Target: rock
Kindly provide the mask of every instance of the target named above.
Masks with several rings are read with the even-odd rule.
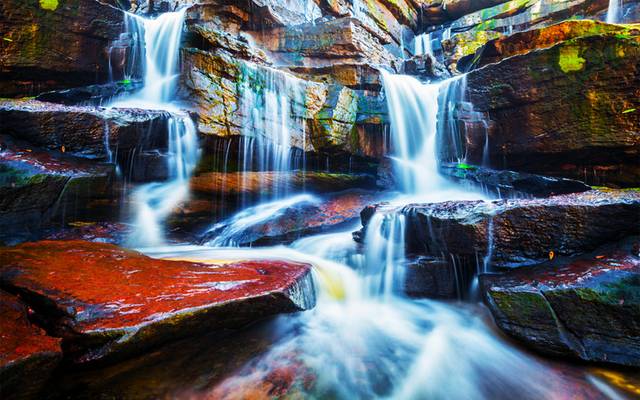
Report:
[[[68,89],[46,92],[37,96],[35,100],[46,102],[56,103],[68,105],[89,105],[98,106],[102,104],[107,104],[113,99],[117,97],[126,95],[142,88],[142,82],[129,80],[109,83],[98,85],[92,85]]]
[[[494,40],[503,36],[500,32],[480,30],[478,31],[470,31],[456,34],[451,38],[442,41],[444,62],[451,73],[456,74],[462,73],[467,71],[469,67],[469,63],[473,61],[473,55],[489,41]],[[467,60],[471,57],[471,61]]]
[[[2,119],[3,133],[45,149],[60,151],[80,157],[109,160],[115,152],[125,153],[136,148],[138,151],[166,147],[166,123],[168,115],[165,111],[72,106],[29,100],[0,100],[0,118]]]
[[[640,180],[640,137],[637,130],[640,125],[640,97],[637,92],[640,82],[638,68],[640,56],[640,35],[625,35],[603,35],[582,37],[562,42],[554,46],[507,58],[500,63],[488,65],[467,75],[467,98],[473,105],[475,111],[486,116],[486,124],[470,124],[463,130],[461,142],[465,143],[468,163],[480,164],[486,153],[491,167],[578,179],[590,184],[635,187]],[[465,126],[462,116],[459,123]]]
[[[452,299],[461,299],[468,293],[473,275],[473,270],[467,265],[461,264],[457,265],[445,260],[437,258],[418,257],[410,260],[404,265],[405,270],[404,283],[404,292],[409,296],[415,298],[425,298],[449,300]]]
[[[471,64],[475,68],[479,68],[489,64],[498,62],[506,58],[527,53],[533,51],[551,47],[561,42],[577,38],[607,34],[630,35],[640,31],[640,25],[618,25],[608,24],[592,20],[568,20],[551,26],[519,32],[509,36],[504,36],[491,40],[472,54],[466,53],[470,59],[466,64]]]
[[[63,228],[53,228],[46,231],[43,239],[48,240],[78,240],[121,245],[125,243],[128,236],[131,232],[131,227],[122,223],[110,222],[76,221],[67,223]]]
[[[30,309],[16,297],[0,289],[0,343],[0,379],[3,383],[0,387],[0,395],[5,400],[36,398],[40,395],[40,390],[52,373],[62,357],[60,345],[60,339],[48,336],[44,331],[29,320]]]
[[[79,241],[41,241],[0,249],[0,285],[14,292],[20,293],[51,332],[62,337],[66,356],[79,363],[120,359],[170,341],[207,332],[238,328],[270,315],[309,309],[315,304],[309,265],[282,261],[250,261],[211,265],[191,262],[152,259],[136,252],[119,248],[114,245]]]
[[[404,73],[409,75],[418,76],[421,80],[432,81],[437,81],[446,79],[451,77],[451,75],[445,66],[438,62],[436,58],[428,54],[421,54],[413,57],[405,62],[404,67]]]
[[[443,253],[475,260],[477,256],[482,257],[488,256],[491,266],[512,267],[537,263],[547,260],[550,255],[572,255],[591,251],[602,245],[627,236],[640,233],[640,192],[634,190],[622,191],[609,191],[593,190],[587,192],[557,196],[541,199],[522,199],[487,201],[453,201],[430,204],[412,204],[398,209],[382,205],[366,207],[362,212],[361,216],[365,232],[371,218],[375,212],[401,212],[406,218],[407,253],[438,257]]]
[[[640,259],[637,254],[633,255],[629,252],[631,244],[627,242],[622,248],[602,250],[591,255],[572,260],[561,261],[555,264],[518,269],[501,275],[481,275],[481,285],[485,300],[499,326],[503,331],[539,351],[556,356],[570,356],[587,361],[611,363],[626,366],[640,367]]]
[[[447,1],[427,1],[421,2],[421,8],[420,21],[421,27],[425,27],[439,25],[453,21],[466,15],[474,13],[474,12],[509,2],[509,0],[451,0]]]
[[[306,190],[315,193],[323,193],[341,191],[349,189],[374,189],[376,185],[375,177],[369,174],[328,173],[313,171],[304,171],[283,172],[273,171],[257,172],[247,171],[245,172],[211,172],[201,173],[193,177],[190,181],[192,192],[211,195],[212,194],[227,197],[243,196],[248,199],[276,195],[272,192],[275,182],[282,182],[282,185],[278,185],[279,189],[289,193],[299,192]]]
[[[63,222],[67,218],[96,216],[113,213],[113,181],[115,177],[115,169],[113,165],[101,165],[53,151],[46,152],[12,140],[0,134],[0,232],[0,241],[12,242],[37,237],[41,228],[45,227],[55,222]]]
[[[503,195],[531,195],[537,197],[546,197],[556,195],[584,192],[592,189],[580,181],[563,178],[556,178],[504,170],[498,170],[461,163],[441,163],[440,170],[443,175],[454,180],[464,183],[470,183],[476,186],[496,192]]]
[[[201,242],[214,244],[220,246],[242,246],[289,243],[303,236],[324,232],[354,222],[357,218],[362,207],[377,197],[375,193],[357,190],[350,190],[344,192],[327,195],[322,198],[304,194],[245,209],[231,218],[216,224],[202,237]]]
[[[63,0],[49,1],[27,0],[5,0],[0,7],[0,14],[3,22],[0,31],[3,40],[0,44],[0,65],[2,65],[2,78],[0,82],[0,97],[30,96],[46,91],[87,85],[107,81],[109,61],[107,51],[110,41],[117,39],[123,30],[123,11],[95,0]]]

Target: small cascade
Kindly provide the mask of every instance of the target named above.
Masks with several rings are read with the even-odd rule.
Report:
[[[606,23],[618,23],[622,22],[622,14],[623,0],[609,0],[608,10],[606,16]]]
[[[405,257],[405,230],[406,224],[404,215],[397,213],[377,213],[372,218],[368,227],[365,246],[365,265],[364,278],[367,283],[369,296],[388,298],[402,293],[404,282],[404,268],[401,264]]]
[[[424,33],[414,38],[414,53],[416,56],[421,55],[428,55],[433,56],[432,35],[431,33]]]
[[[304,120],[306,93],[303,81],[281,71],[252,64],[246,64],[243,69],[244,76],[240,89],[240,105],[243,118],[243,137],[240,141],[238,170],[242,172],[277,172],[271,183],[261,182],[261,187],[272,186],[259,200],[268,201],[288,197],[289,172],[300,168],[303,164],[300,155],[306,146],[305,118]],[[247,174],[241,176],[240,187],[246,187]],[[244,198],[240,200],[242,206],[248,206],[248,200]]]
[[[167,181],[146,184],[136,189],[133,195],[135,206],[134,229],[130,239],[131,244],[135,246],[148,246],[161,244],[164,240],[163,224],[174,208],[188,196],[190,176],[195,168],[199,157],[198,144],[196,127],[187,112],[181,111],[173,102],[179,70],[178,66],[180,42],[184,23],[185,9],[179,11],[161,14],[157,19],[146,19],[133,14],[126,13],[126,24],[127,32],[134,44],[128,62],[127,74],[141,73],[144,77],[144,86],[139,92],[112,103],[112,107],[140,108],[167,111],[169,115],[167,119],[168,147],[165,155],[168,175]]]

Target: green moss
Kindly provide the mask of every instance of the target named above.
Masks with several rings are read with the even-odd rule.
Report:
[[[474,170],[478,168],[475,166],[464,163],[458,163],[456,167],[459,169],[468,170]]]
[[[39,4],[41,8],[47,10],[52,11],[56,10],[59,4],[58,0],[39,0]]]
[[[627,109],[623,111],[622,110],[622,114],[626,114],[631,113],[636,111],[636,109],[634,108],[630,108],[632,109]]]
[[[560,48],[558,64],[562,70],[562,71],[566,73],[580,71],[585,67],[586,60],[580,56],[580,48],[573,46],[564,46]]]

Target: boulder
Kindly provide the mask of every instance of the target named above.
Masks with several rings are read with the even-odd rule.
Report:
[[[62,357],[60,339],[48,336],[45,331],[30,321],[30,309],[16,297],[0,289],[0,379],[2,383],[0,387],[0,396],[5,400],[38,398],[40,390],[52,373]]]
[[[0,241],[12,242],[37,237],[41,229],[56,222],[63,222],[68,218],[95,217],[113,212],[115,169],[113,165],[98,164],[53,151],[44,151],[0,135],[0,232]]]
[[[570,356],[587,361],[610,363],[626,366],[640,367],[640,261],[637,238],[634,251],[629,241],[619,248],[601,250],[590,255],[571,260],[563,260],[553,264],[519,269],[498,275],[481,275],[480,280],[485,302],[491,311],[498,326],[508,334],[541,352],[557,356]]]
[[[303,236],[325,232],[356,221],[362,207],[378,197],[376,193],[358,190],[349,190],[344,192],[327,195],[321,198],[306,194],[299,195],[247,208],[230,218],[216,224],[202,237],[201,242],[213,244],[217,246],[242,246],[289,243]]]
[[[141,81],[124,80],[122,81],[112,82],[104,84],[84,86],[75,88],[52,91],[39,94],[35,99],[39,101],[69,105],[89,105],[98,106],[102,104],[108,104],[114,99],[118,97],[125,96],[142,88],[143,84]]]
[[[464,298],[469,291],[473,274],[473,269],[468,265],[461,263],[456,263],[441,258],[425,257],[418,257],[408,260],[404,265],[404,293],[410,297],[415,298],[426,298],[447,300]]]
[[[0,64],[2,68],[2,77],[0,81],[0,97],[30,96],[50,90],[75,87],[107,81],[109,74],[109,60],[107,55],[110,42],[117,39],[123,31],[124,14],[121,10],[96,0],[4,0],[0,6],[0,15],[3,22],[0,26],[0,36],[4,39],[0,43]]]
[[[140,150],[161,148],[166,145],[167,136],[166,129],[168,114],[163,111],[134,109],[108,108],[85,106],[69,106],[32,100],[0,100],[0,119],[2,119],[2,133],[44,149],[59,151],[80,157],[105,160],[110,160],[116,152],[125,153],[135,148]]]
[[[467,76],[467,98],[473,105],[475,112],[486,116],[485,124],[464,124],[464,116],[459,116],[459,124],[463,126],[461,142],[466,144],[467,161],[478,165],[485,156],[492,167],[582,180],[589,184],[635,187],[640,180],[640,136],[637,131],[640,124],[640,97],[637,92],[640,82],[639,64],[640,56],[640,31],[629,31],[629,34],[610,34],[582,37],[561,42],[551,47],[513,56],[471,72]]]
[[[309,265],[283,261],[253,261],[207,264],[153,259],[138,253],[108,244],[79,241],[41,241],[0,249],[0,286],[21,295],[50,332],[61,337],[66,356],[78,363],[116,360],[170,341],[202,333],[242,327],[255,321],[274,314],[308,309],[314,306],[315,300]]]
[[[635,190],[620,191],[612,190],[592,190],[587,192],[536,199],[521,199],[486,201],[452,201],[430,204],[413,204],[398,208],[383,205],[366,207],[361,214],[364,230],[357,237],[361,238],[375,212],[402,213],[406,218],[407,252],[419,255],[439,257],[442,253],[464,257],[474,260],[478,257],[488,257],[491,266],[512,267],[538,263],[557,255],[572,255],[591,251],[602,245],[627,236],[640,233],[640,192]]]
[[[441,163],[440,172],[446,177],[464,184],[468,183],[501,195],[531,195],[537,197],[545,197],[557,195],[584,192],[592,189],[580,181],[563,178],[557,178],[519,172],[503,170],[496,170],[489,168],[471,165],[464,163]]]

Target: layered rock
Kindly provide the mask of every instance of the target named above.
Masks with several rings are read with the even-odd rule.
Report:
[[[640,137],[637,130],[640,125],[640,97],[636,92],[640,85],[638,67],[640,56],[640,36],[635,29],[623,34],[610,34],[581,37],[561,42],[553,46],[513,56],[467,74],[467,96],[477,113],[485,114],[487,120],[482,124],[465,124],[463,113],[458,116],[469,162],[479,164],[484,157],[495,167],[579,179],[591,184],[636,185],[640,177]]]
[[[544,199],[531,199],[484,201],[466,201],[408,205],[399,209],[387,209],[383,206],[365,208],[362,213],[364,232],[374,212],[391,212],[404,214],[406,221],[407,252],[422,255],[438,257],[442,254],[453,254],[474,260],[478,257],[488,257],[491,265],[509,267],[536,263],[557,255],[569,255],[588,252],[606,243],[640,232],[640,192],[634,191],[593,191],[552,197]]]
[[[2,100],[0,104],[0,116],[2,120],[3,134],[28,142],[38,147],[86,158],[109,160],[116,151],[126,152],[135,148],[140,150],[166,147],[166,122],[169,115],[163,111],[93,107],[89,106],[69,106],[32,100]]]
[[[0,97],[10,97],[21,95],[32,95],[49,90],[93,84],[107,81],[109,64],[107,53],[110,41],[117,39],[123,30],[123,12],[96,0],[59,0],[49,1],[27,0],[6,0],[0,6],[0,13],[3,22],[0,28],[0,35],[3,39],[0,45],[0,64],[2,68],[2,77],[0,81]]]
[[[520,269],[500,275],[481,275],[481,284],[485,300],[500,328],[508,334],[541,352],[558,356],[570,356],[587,361],[611,363],[627,366],[640,367],[640,260],[637,248],[631,253],[631,243],[627,242],[623,247],[616,249],[605,249],[586,257],[544,266]]]
[[[112,245],[79,241],[42,241],[0,249],[0,285],[22,296],[36,312],[35,316],[50,332],[62,337],[65,355],[81,363],[93,361],[118,359],[176,339],[202,333],[241,327],[257,320],[277,313],[298,311],[312,307],[315,303],[309,265],[283,261],[251,261],[222,264],[205,264],[182,261],[157,260]]]
[[[62,222],[67,218],[97,216],[108,212],[113,206],[113,185],[115,174],[114,165],[100,165],[53,151],[46,152],[23,143],[13,141],[5,136],[0,135],[0,225],[2,232],[2,241],[11,241],[36,237],[40,229],[54,222]]]
[[[556,178],[504,170],[498,170],[461,163],[442,163],[439,171],[445,176],[462,184],[472,184],[499,194],[515,196],[520,195],[530,195],[538,197],[575,193],[591,190],[591,188],[580,181],[563,178]]]
[[[10,400],[17,399],[37,398],[39,391],[50,376],[62,357],[60,339],[48,336],[45,331],[32,323],[29,319],[31,310],[16,297],[0,289],[0,343],[0,378],[2,382],[0,386],[0,394],[2,398]]]

